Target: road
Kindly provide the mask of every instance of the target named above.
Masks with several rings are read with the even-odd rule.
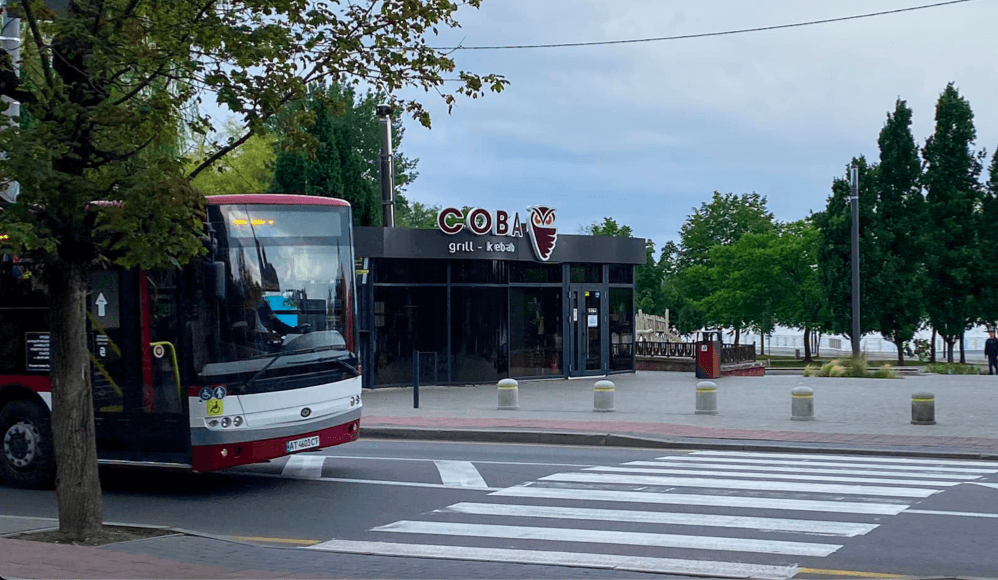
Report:
[[[690,574],[714,576],[777,578],[936,576],[998,577],[998,463],[888,457],[702,451],[690,452],[632,449],[378,441],[363,442],[221,474],[199,475],[116,469],[104,469],[105,519],[110,522],[165,525],[245,542],[225,545],[223,556],[262,560],[256,566],[305,573],[321,570],[345,578],[590,577],[639,578]],[[54,493],[0,488],[0,516],[56,517]],[[199,548],[220,543],[199,537],[177,537],[170,557],[206,561]],[[153,545],[135,541],[111,549],[141,553]]]

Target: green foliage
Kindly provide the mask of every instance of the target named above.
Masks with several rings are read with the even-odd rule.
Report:
[[[591,225],[580,227],[581,233],[588,235],[599,236],[628,237],[633,237],[631,227],[624,225],[618,225],[614,219],[606,217],[602,223],[594,222]]]
[[[437,226],[437,216],[441,208],[438,206],[427,206],[419,202],[411,202],[399,207],[396,217],[398,227],[421,229],[435,229]]]
[[[932,363],[925,366],[925,371],[929,373],[955,375],[976,375],[981,374],[981,370],[978,366],[974,365],[958,363]]]
[[[875,304],[876,316],[876,329],[887,339],[898,345],[898,364],[903,364],[903,344],[912,339],[924,316],[923,293],[926,282],[922,260],[922,244],[920,240],[925,223],[924,202],[920,189],[921,167],[916,144],[910,130],[912,112],[900,98],[893,114],[889,114],[878,140],[881,161],[878,167],[875,204],[878,266],[873,272],[873,281],[866,287],[870,293],[863,300],[863,309]]]
[[[193,187],[207,196],[229,194],[265,193],[273,180],[274,166],[276,157],[274,136],[266,135],[254,135],[228,154],[217,161],[214,167],[197,175],[191,182]],[[201,138],[193,150],[193,160],[186,164],[189,172],[207,156],[207,140]],[[227,139],[237,139],[241,129],[231,122],[226,125],[225,133]]]
[[[304,99],[294,102],[272,122],[280,151],[276,157],[274,175],[270,190],[277,193],[296,193],[308,195],[329,195],[348,200],[352,205],[355,225],[382,225],[382,202],[380,186],[380,159],[383,128],[375,107],[386,99],[371,92],[359,97],[352,88],[333,83],[326,87],[313,85]],[[418,160],[411,160],[398,151],[405,131],[401,123],[401,111],[395,110],[392,119],[397,208],[407,206],[400,195],[416,175],[415,166]],[[304,135],[297,132],[304,128]]]
[[[773,216],[766,207],[766,198],[756,193],[737,195],[731,193],[723,194],[715,191],[710,202],[704,202],[689,215],[680,230],[680,267],[685,268],[695,265],[706,264],[713,246],[734,244],[742,235],[749,233],[765,233],[774,230]]]
[[[833,179],[832,193],[823,212],[816,213],[812,218],[820,233],[820,245],[817,257],[819,283],[823,290],[826,307],[822,328],[825,332],[849,336],[852,332],[851,218],[849,169],[853,164],[858,168],[859,182],[860,262],[860,297],[873,295],[871,287],[880,262],[877,244],[879,225],[875,212],[877,168],[868,165],[864,157],[858,157],[846,166],[846,177]],[[875,330],[878,313],[875,302],[862,301],[860,332],[864,334]]]
[[[979,237],[982,225],[975,217],[976,210],[983,201],[982,189],[978,181],[981,170],[980,159],[973,149],[976,132],[970,105],[950,82],[937,102],[935,132],[927,141],[923,151],[926,167],[924,177],[929,225],[924,255],[928,282],[926,289],[926,310],[931,324],[951,344],[976,317],[975,288],[979,266],[986,262],[993,268],[993,255],[983,257]]]

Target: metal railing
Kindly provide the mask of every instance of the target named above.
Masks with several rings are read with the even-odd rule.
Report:
[[[637,356],[692,358],[696,357],[697,342],[671,342],[645,341],[636,343]],[[721,351],[721,363],[736,363],[756,360],[755,344],[742,345],[723,344]]]

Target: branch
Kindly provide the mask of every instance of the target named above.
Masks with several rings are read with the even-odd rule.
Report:
[[[39,56],[42,62],[42,67],[47,85],[51,88],[54,86],[51,74],[51,64],[45,51],[45,46],[38,24],[37,20],[31,9],[31,0],[21,0],[21,5],[30,28],[32,37],[39,52]]]
[[[248,130],[243,136],[223,147],[217,151],[201,163],[189,174],[188,179],[192,180],[196,178],[198,174],[209,167],[215,162],[229,153],[233,150],[247,141],[254,133]]]

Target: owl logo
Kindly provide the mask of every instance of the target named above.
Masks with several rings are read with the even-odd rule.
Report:
[[[554,208],[539,206],[528,207],[530,214],[528,229],[533,248],[537,257],[542,261],[548,261],[555,247],[557,238],[557,229],[554,224],[556,219]]]

